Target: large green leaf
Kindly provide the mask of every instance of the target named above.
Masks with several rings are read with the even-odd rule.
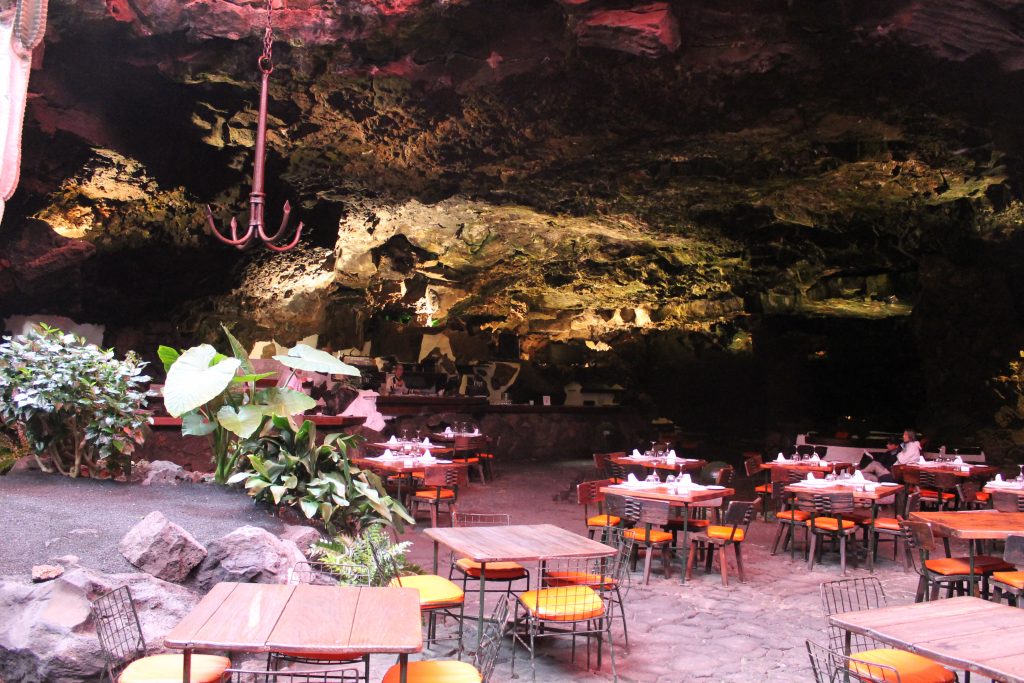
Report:
[[[222,324],[222,327],[231,347],[233,356],[240,362],[245,373],[250,375],[256,373],[246,351],[238,340],[234,337],[226,326]]]
[[[208,419],[197,411],[193,411],[182,416],[182,434],[186,436],[205,436],[215,431],[217,427],[217,423]]]
[[[171,347],[160,345],[157,351],[157,355],[163,364],[165,372],[168,371],[180,355],[179,351]]]
[[[298,344],[290,350],[287,355],[277,355],[272,357],[288,367],[298,370],[331,374],[349,375],[359,377],[360,373],[358,369],[345,363],[326,352],[316,349],[304,344]]]
[[[224,359],[212,365],[211,361],[217,356],[216,350],[208,343],[188,349],[180,355],[168,371],[166,381],[162,391],[166,409],[171,416],[178,417],[205,404],[220,395],[230,384],[241,363],[236,359]]]
[[[217,420],[226,430],[237,435],[242,438],[247,438],[254,434],[261,425],[263,417],[263,412],[260,407],[249,405],[240,407],[236,410],[232,406],[224,405],[216,414]]]
[[[285,388],[270,388],[260,392],[257,396],[264,414],[285,417],[296,414],[301,414],[317,405],[316,401],[309,396],[302,392]]]

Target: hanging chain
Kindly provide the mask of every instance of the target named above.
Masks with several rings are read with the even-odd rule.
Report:
[[[270,73],[273,69],[272,55],[273,37],[272,12],[273,12],[273,0],[267,0],[267,5],[266,22],[263,39],[263,53],[259,61],[260,70],[266,73]]]

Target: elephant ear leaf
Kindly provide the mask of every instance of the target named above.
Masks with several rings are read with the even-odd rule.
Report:
[[[355,367],[345,363],[324,351],[315,349],[305,344],[298,344],[289,350],[287,355],[277,355],[272,357],[286,366],[296,370],[329,374],[360,376],[360,371]]]
[[[263,419],[263,412],[260,407],[248,405],[239,407],[237,410],[231,406],[225,405],[216,414],[217,420],[226,430],[243,438],[249,438],[260,426]]]
[[[270,388],[261,396],[262,402],[261,408],[266,415],[287,416],[301,414],[317,405],[316,401],[305,393],[285,388]]]
[[[232,358],[223,358],[213,363],[218,354],[212,346],[204,344],[186,350],[173,363],[167,373],[167,377],[162,391],[166,409],[171,416],[178,417],[205,404],[218,396],[228,387],[240,365],[240,361]]]

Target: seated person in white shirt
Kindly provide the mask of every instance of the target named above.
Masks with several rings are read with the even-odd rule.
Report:
[[[900,452],[897,457],[897,464],[901,465],[918,464],[922,459],[922,452],[920,443],[917,439],[916,431],[912,429],[906,429],[903,434],[903,443]]]

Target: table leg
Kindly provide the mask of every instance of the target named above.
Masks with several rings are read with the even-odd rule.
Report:
[[[433,573],[437,575],[439,568],[439,544],[437,540],[434,540],[433,545]]]
[[[688,555],[690,551],[690,547],[688,541],[688,529],[689,505],[684,503],[683,508],[684,512],[683,517],[683,545],[681,579],[681,583],[685,585],[686,579],[686,569],[688,565]],[[723,558],[719,557],[721,561]]]
[[[479,653],[481,646],[485,614],[485,587],[486,563],[482,561],[481,568],[479,586],[479,599],[478,628],[476,642],[476,648],[475,652]]]
[[[867,561],[869,572],[874,572],[874,561],[877,533],[874,526],[877,516],[877,499],[872,499],[871,522],[869,526],[867,556]],[[894,544],[897,542],[894,540]]]
[[[183,683],[190,683],[191,679],[191,659],[192,649],[187,647],[183,651]]]
[[[408,679],[408,654],[400,654],[399,657],[400,675],[399,677],[400,683],[407,683]]]
[[[976,582],[975,571],[975,549],[973,540],[968,539],[969,553],[969,567],[970,571],[969,576],[969,588],[968,595],[974,598]]]

